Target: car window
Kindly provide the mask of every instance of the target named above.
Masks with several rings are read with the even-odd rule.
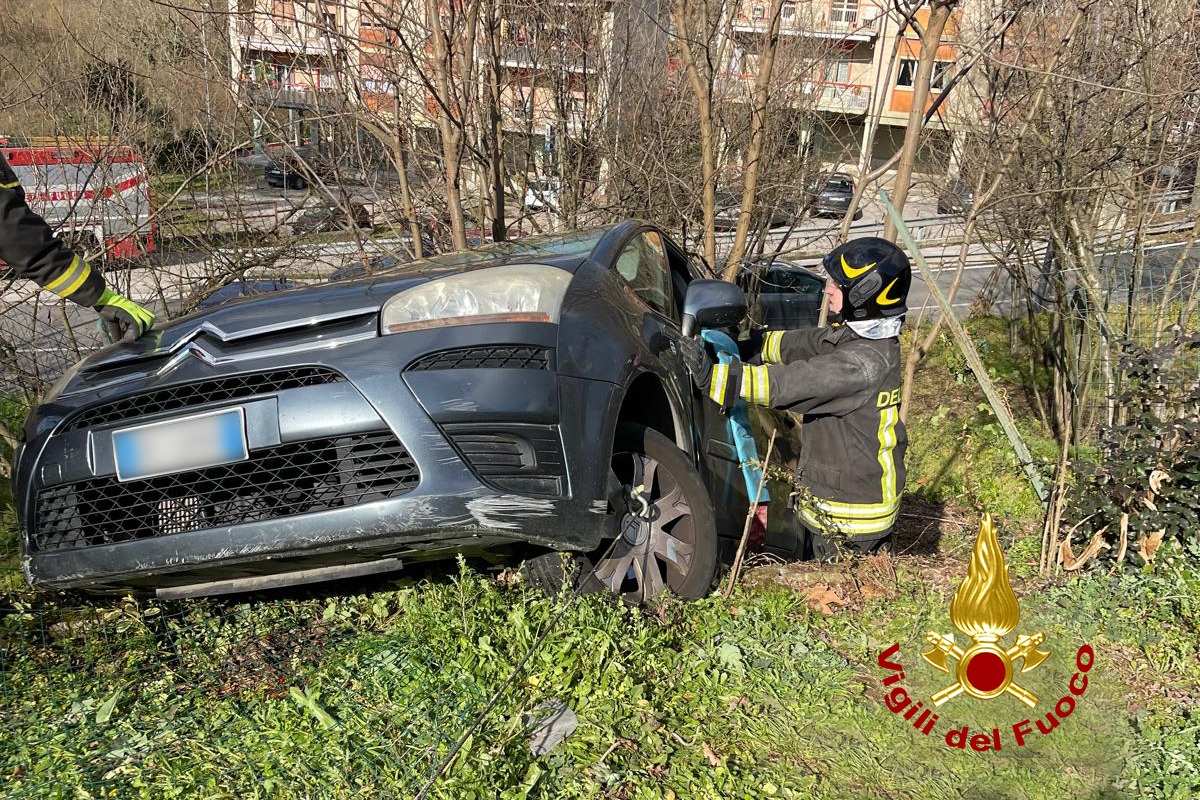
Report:
[[[670,306],[668,291],[669,269],[665,246],[658,232],[648,231],[637,236],[627,244],[615,262],[615,269],[641,299],[660,312],[669,314]]]
[[[792,270],[775,269],[767,273],[762,283],[762,292],[780,292],[785,291],[790,293],[809,294],[820,293],[823,289],[823,282],[805,273]]]
[[[853,185],[849,180],[838,177],[829,178],[825,188],[841,191],[853,191]]]

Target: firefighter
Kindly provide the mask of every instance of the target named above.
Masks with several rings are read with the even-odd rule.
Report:
[[[111,331],[115,325],[120,338],[129,342],[147,332],[156,319],[150,311],[107,287],[101,274],[56,238],[48,224],[27,206],[23,188],[7,160],[0,153],[0,259],[8,264],[14,277],[31,279],[50,292],[79,304],[93,306]]]
[[[912,273],[908,256],[893,243],[879,238],[855,239],[832,250],[822,262],[828,279],[829,310],[841,318],[830,327],[766,333],[742,350],[742,356],[761,363],[714,364],[701,343],[694,339],[681,339],[680,350],[698,388],[713,401],[728,409],[738,397],[749,402],[804,414],[796,506],[801,521],[810,533],[811,556],[830,561],[839,553],[839,542],[860,553],[891,552],[891,534],[905,480],[906,430],[899,418],[900,382],[900,333]]]

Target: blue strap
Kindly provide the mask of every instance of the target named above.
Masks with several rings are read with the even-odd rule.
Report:
[[[730,436],[734,444],[739,459],[746,485],[748,498],[754,498],[760,483],[762,472],[749,418],[747,403],[739,397],[735,402],[727,422]],[[701,339],[711,345],[717,354],[720,363],[727,364],[738,358],[738,348],[735,341],[725,333],[717,330],[704,329],[701,333]],[[769,502],[769,494],[764,481],[761,494],[757,495],[759,503]]]

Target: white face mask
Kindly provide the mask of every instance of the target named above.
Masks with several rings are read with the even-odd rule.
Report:
[[[884,339],[898,336],[903,322],[903,316],[867,320],[849,321],[845,323],[848,327],[861,337],[869,339]]]

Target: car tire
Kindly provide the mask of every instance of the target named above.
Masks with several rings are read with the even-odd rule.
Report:
[[[590,572],[592,565],[587,556],[578,553],[548,552],[527,559],[521,562],[518,571],[527,584],[549,596],[554,596],[580,588],[580,576]]]
[[[718,546],[713,505],[697,471],[686,454],[660,432],[642,425],[622,424],[618,430],[613,447],[612,468],[622,486],[629,507],[615,509],[621,516],[618,537],[605,543],[588,558],[594,566],[581,576],[581,591],[608,591],[635,605],[654,599],[667,589],[686,599],[698,599],[708,594],[715,576]],[[645,487],[635,495],[635,487]]]

